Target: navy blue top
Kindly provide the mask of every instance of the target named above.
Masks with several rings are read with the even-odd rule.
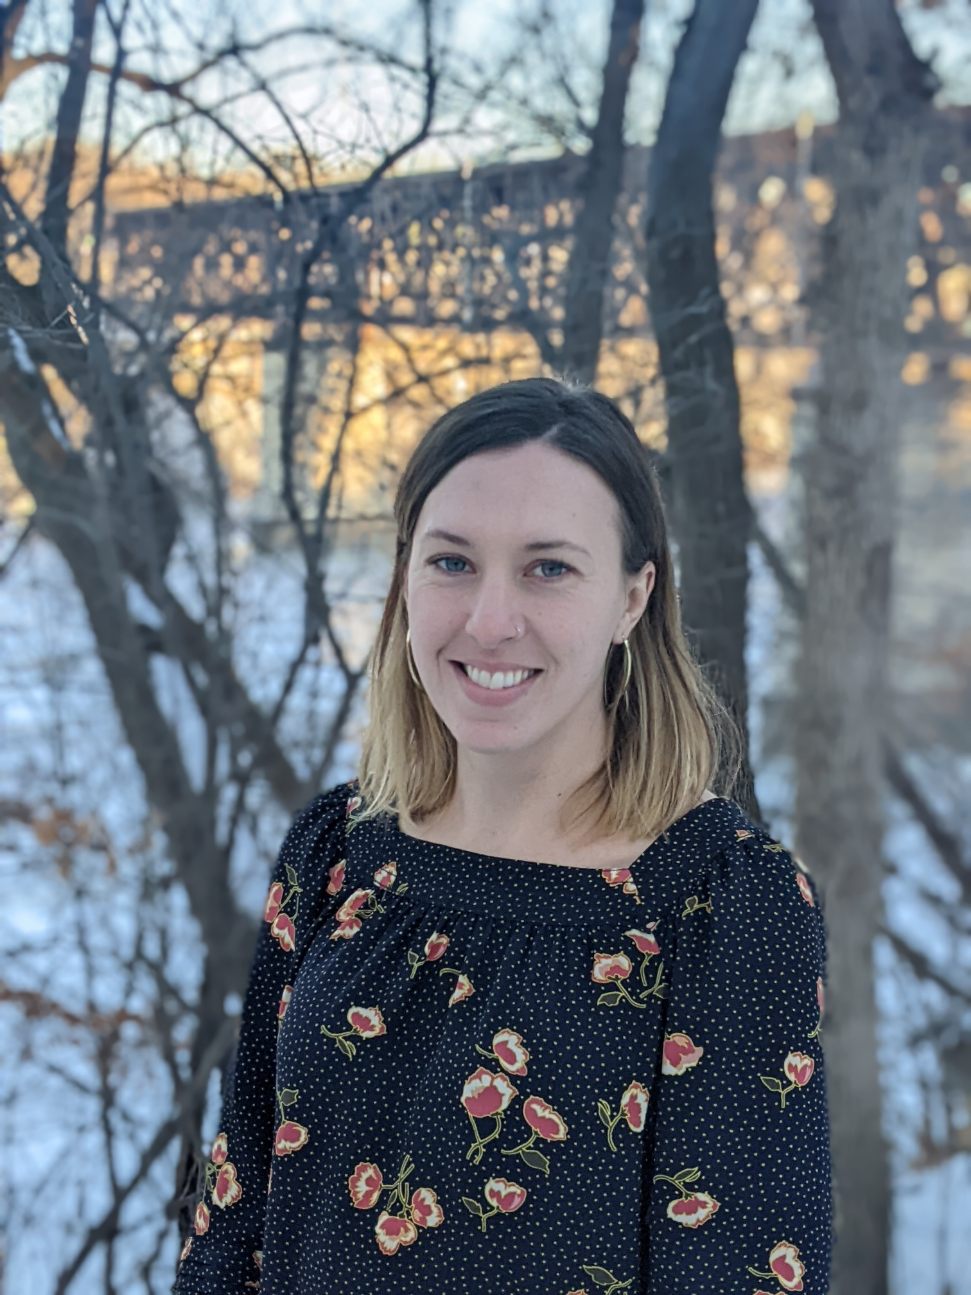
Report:
[[[803,864],[723,797],[702,802],[680,818],[627,869],[602,870],[483,855],[405,835],[394,819],[355,823],[346,816],[361,803],[352,781],[321,794],[295,817],[275,867],[204,1188],[173,1291],[192,1295],[576,1295],[623,1291],[663,1295],[742,1295],[828,1291],[832,1234],[830,1145],[821,1033],[826,973],[826,929],[817,886]]]

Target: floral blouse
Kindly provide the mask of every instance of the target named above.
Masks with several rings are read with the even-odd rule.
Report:
[[[599,870],[484,855],[407,836],[394,818],[355,824],[348,816],[361,802],[356,782],[338,784],[303,808],[286,835],[272,878],[215,1140],[173,1291],[188,1295],[581,1295],[639,1291],[654,1295],[824,1295],[829,1284],[832,1231],[830,1142],[821,1034],[826,974],[826,929],[816,884],[802,863],[725,798],[708,799],[681,817],[628,868]]]

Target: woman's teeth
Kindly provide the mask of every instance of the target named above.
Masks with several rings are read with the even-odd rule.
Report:
[[[497,690],[514,686],[538,672],[537,670],[526,670],[501,673],[494,675],[463,664],[461,669],[476,683],[488,689]]]

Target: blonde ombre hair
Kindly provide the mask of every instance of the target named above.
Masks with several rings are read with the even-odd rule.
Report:
[[[416,524],[427,496],[452,468],[469,456],[540,440],[592,467],[609,487],[619,504],[623,570],[633,576],[650,560],[656,565],[655,584],[645,610],[629,636],[632,667],[624,701],[619,694],[624,648],[613,644],[605,663],[609,754],[599,769],[570,795],[560,816],[564,838],[570,836],[582,820],[591,823],[584,842],[621,834],[633,840],[655,837],[697,802],[710,784],[717,793],[730,796],[740,767],[741,740],[734,720],[702,673],[683,634],[661,492],[649,451],[639,440],[631,422],[609,398],[589,388],[543,377],[510,382],[482,391],[440,417],[418,443],[400,479],[394,505],[397,533],[395,564],[369,669],[369,716],[362,742],[358,779],[362,803],[352,821],[405,812],[416,823],[445,809],[455,789],[456,742],[425,695],[411,679],[406,652],[407,619],[403,593]]]

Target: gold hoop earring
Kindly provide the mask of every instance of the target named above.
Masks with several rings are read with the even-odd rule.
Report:
[[[628,640],[626,637],[622,642],[624,650],[624,661],[623,680],[619,691],[613,703],[607,700],[606,688],[610,659],[609,654],[604,676],[603,686],[604,704],[608,711],[616,708],[623,697],[625,708],[629,709],[628,687],[632,671],[632,655]]]
[[[406,633],[406,663],[411,677],[418,690],[423,692],[424,690],[413,664],[413,655],[410,649],[411,640],[409,627]]]

